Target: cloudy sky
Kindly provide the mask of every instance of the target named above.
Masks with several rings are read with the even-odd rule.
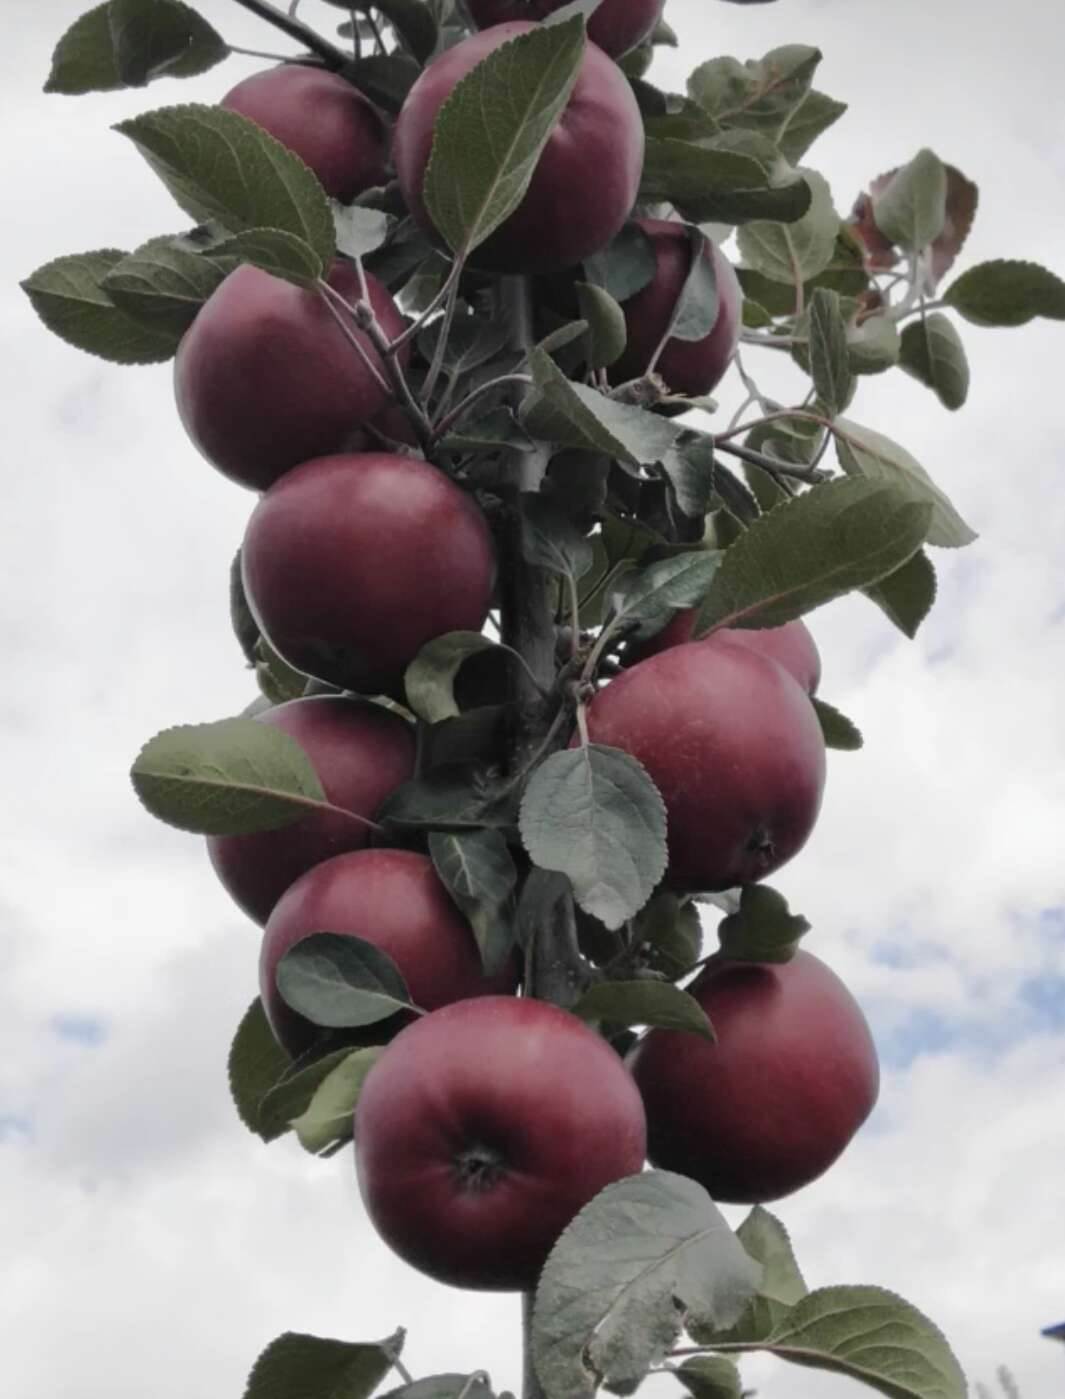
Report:
[[[216,885],[199,842],[151,823],[135,803],[126,771],[141,742],[160,727],[234,713],[253,696],[226,618],[226,573],[252,498],[212,473],[181,435],[166,368],[114,369],[62,345],[39,326],[16,281],[60,252],[135,244],[185,222],[130,144],[108,129],[125,115],[181,100],[214,101],[258,63],[241,58],[197,81],[136,93],[70,99],[40,94],[53,42],[88,0],[6,0],[0,107],[6,209],[0,306],[5,477],[0,615],[6,660],[0,731],[6,798],[0,809],[0,1200],[0,1314],[7,1392],[22,1399],[237,1397],[256,1352],[285,1328],[370,1340],[410,1323],[408,1362],[415,1373],[488,1367],[499,1386],[518,1384],[515,1299],[475,1298],[430,1284],[390,1257],[363,1220],[348,1154],[316,1163],[290,1141],[265,1148],[241,1128],[228,1102],[223,1064],[233,1028],[255,989],[256,938]],[[843,1161],[822,1181],[779,1206],[811,1285],[867,1281],[898,1289],[943,1325],[974,1382],[1009,1364],[1026,1399],[1061,1395],[1065,1353],[1038,1331],[1065,1318],[1065,691],[1061,383],[1065,326],[1039,322],[1016,332],[962,329],[973,365],[973,401],[955,416],[901,374],[866,383],[852,416],[905,442],[952,494],[983,538],[963,555],[937,554],[942,598],[916,643],[906,643],[867,602],[838,603],[814,619],[825,662],[824,694],[865,730],[864,753],[832,756],[825,812],[807,852],[775,881],[816,925],[808,943],[849,981],[872,1020],[886,1069],[880,1107]],[[852,104],[848,117],[814,149],[842,211],[864,181],[929,144],[981,185],[981,209],[964,260],[1026,256],[1065,271],[1065,18],[1051,0],[980,6],[961,0],[791,0],[750,8],[699,0],[668,0],[682,50],[661,57],[656,76],[675,87],[697,57],[759,55],[779,42],[817,42],[825,56],[817,86]],[[851,1383],[754,1359],[744,1373],[763,1399],[830,1399],[860,1391]],[[199,8],[233,42],[274,49],[284,44],[227,0],[199,0]],[[306,15],[335,23],[337,11],[307,0]]]

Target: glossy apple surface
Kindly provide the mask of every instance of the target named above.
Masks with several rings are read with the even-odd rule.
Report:
[[[624,353],[609,369],[610,382],[618,384],[644,375],[660,342],[670,328],[676,305],[691,270],[691,244],[684,224],[662,219],[642,219],[635,221],[650,239],[655,259],[655,272],[649,284],[623,303],[628,339]],[[708,239],[702,254],[714,263],[719,308],[711,331],[696,342],[670,337],[653,367],[673,392],[693,396],[707,394],[721,381],[735,354],[742,325],[742,292],[737,276],[725,255]]]
[[[472,930],[451,899],[427,856],[415,852],[377,848],[342,854],[312,868],[286,891],[275,907],[265,928],[260,957],[260,991],[266,1015],[280,1043],[295,1057],[317,1038],[316,1028],[283,1001],[276,985],[276,970],[281,957],[300,940],[319,931],[359,937],[385,952],[399,966],[414,1004],[431,1011],[456,1001],[514,991],[519,974],[516,959],[497,975],[486,977]],[[376,1043],[379,1030],[395,1030],[395,1019],[368,1028],[368,1040]]]
[[[633,49],[652,33],[662,13],[663,0],[603,0],[588,20],[587,30],[589,39],[612,58],[617,58]],[[467,8],[475,24],[481,29],[516,20],[542,20],[564,5],[568,0],[467,0]]]
[[[392,401],[317,295],[245,264],[232,272],[204,304],[179,345],[175,363],[175,392],[181,422],[200,453],[227,477],[254,490],[264,490],[289,469],[310,458],[341,449],[361,424]],[[392,339],[402,331],[406,322],[385,288],[368,275],[370,301],[386,334]],[[358,278],[352,266],[338,261],[330,273],[329,282],[350,304],[359,298]],[[374,364],[383,371],[380,360],[362,331],[353,331]]]
[[[825,776],[825,748],[820,726],[808,696],[781,666],[743,646],[697,642],[671,648],[625,671],[602,689],[587,708],[590,741],[623,749],[643,764],[661,793],[667,810],[669,862],[665,881],[678,891],[720,890],[766,878],[800,850],[813,829],[820,807]]]
[[[354,814],[349,819],[338,813],[311,812],[296,822],[274,830],[206,839],[211,863],[228,893],[250,918],[263,925],[286,888],[313,866],[342,852],[360,849],[368,843],[374,813],[389,793],[414,774],[415,740],[411,724],[383,707],[359,700],[337,697],[297,699],[264,711],[256,720],[283,730],[300,744],[315,770],[330,803]]]
[[[569,101],[543,149],[526,194],[516,210],[474,254],[476,265],[497,272],[522,273],[571,266],[609,243],[629,215],[637,195],[642,169],[644,142],[642,118],[628,82],[614,63],[593,44],[588,45]],[[433,60],[411,88],[395,124],[393,150],[397,176],[410,212],[422,227],[433,233],[432,219],[421,195],[438,111],[459,81],[490,53],[508,41],[538,28],[523,21],[495,26],[465,39]]]
[[[405,668],[425,642],[452,630],[481,630],[491,598],[495,574],[494,551],[488,525],[473,499],[434,467],[416,458],[382,453],[352,453],[310,460],[286,474],[261,498],[249,521],[241,553],[243,579],[250,610],[275,649],[296,668],[344,688],[370,694],[399,692]]]
[[[315,173],[327,194],[345,204],[369,188],[386,183],[390,136],[385,120],[369,100],[341,76],[319,67],[289,63],[247,77],[222,98],[220,105],[251,120],[293,152]]]
[[[405,1260],[438,1280],[459,1287],[495,1290],[531,1290],[552,1245],[573,1216],[607,1184],[642,1170],[645,1151],[644,1111],[635,1084],[613,1049],[577,1018],[544,1001],[496,997],[454,1004],[403,1029],[371,1070],[357,1104],[354,1127],[359,1185],[369,1216],[385,1241]]]
[[[706,643],[738,645],[763,655],[783,666],[809,695],[815,694],[821,680],[821,658],[812,635],[799,618],[778,627],[757,629],[741,628],[724,628],[703,639]],[[660,633],[633,648],[630,664],[690,641],[696,617],[696,609],[681,609]]]
[[[654,1165],[689,1176],[703,1185],[717,1202],[752,1204],[774,1200],[800,1189],[820,1176],[841,1154],[876,1104],[880,1072],[874,1044],[862,1011],[845,985],[821,960],[801,950],[783,965],[712,964],[690,989],[708,1015],[718,1037],[715,1045],[687,1032],[653,1030],[646,1034],[628,1060],[648,1112],[649,1157]]]

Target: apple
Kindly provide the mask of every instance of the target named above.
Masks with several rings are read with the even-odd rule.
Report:
[[[352,813],[353,817],[315,811],[284,827],[243,835],[208,837],[208,855],[223,885],[241,909],[257,923],[264,924],[284,891],[311,867],[342,852],[360,849],[368,843],[373,815],[388,794],[414,774],[416,742],[411,724],[380,705],[346,697],[318,697],[293,700],[256,715],[258,721],[281,729],[300,744],[314,768],[330,803]]]
[[[800,851],[811,833],[819,811],[825,776],[825,747],[819,722],[807,694],[783,667],[743,645],[697,642],[672,647],[624,671],[597,693],[586,710],[590,741],[622,749],[640,761],[658,788],[666,805],[669,861],[665,880],[674,890],[718,891],[763,879]]]
[[[295,154],[315,173],[327,194],[345,204],[369,188],[386,183],[389,157],[389,129],[385,120],[371,102],[344,78],[320,67],[294,63],[287,63],[246,77],[222,98],[220,105],[251,120]]]
[[[765,656],[783,666],[809,695],[815,694],[821,680],[821,660],[814,639],[802,621],[797,619],[777,627],[757,629],[739,628],[722,628],[701,639],[701,643],[730,644],[741,646]],[[697,608],[679,610],[665,628],[647,641],[638,643],[626,652],[627,663],[631,664],[691,640]]]
[[[623,303],[628,341],[622,355],[609,369],[610,382],[618,384],[644,376],[658,347],[668,330],[691,268],[691,245],[685,225],[677,221],[645,218],[634,222],[650,238],[656,269],[650,283]],[[721,380],[734,357],[742,327],[742,290],[732,265],[711,240],[705,240],[703,256],[713,262],[718,296],[718,311],[711,331],[701,339],[692,342],[670,337],[653,367],[674,393],[692,396],[708,394]]]
[[[644,142],[642,118],[629,84],[615,64],[593,44],[587,44],[573,92],[541,154],[526,193],[519,206],[474,254],[476,265],[494,272],[527,273],[571,266],[608,244],[627,219],[637,196],[642,169]],[[396,121],[392,154],[400,187],[412,216],[428,232],[435,230],[421,193],[432,146],[436,116],[458,82],[489,54],[503,44],[537,28],[534,24],[516,21],[495,26],[463,40],[434,59],[412,86]]]
[[[333,455],[308,461],[288,472],[262,496],[250,518],[241,552],[243,581],[251,613],[277,652],[294,667],[338,686],[368,694],[400,692],[404,670],[424,643],[449,631],[482,629],[496,578],[494,550],[487,522],[472,498],[432,465],[410,456],[369,452]]]
[[[288,470],[306,459],[344,448],[350,435],[393,400],[337,324],[321,297],[247,264],[235,269],[210,296],[181,340],[175,362],[175,391],[181,422],[199,451],[228,478],[255,490],[264,490]],[[371,276],[367,276],[370,303],[386,335],[393,339],[405,328],[405,320],[386,289]],[[352,265],[337,261],[327,280],[351,305],[359,298],[359,281]],[[383,374],[383,365],[363,331],[351,330],[374,366]]]
[[[638,1090],[617,1053],[582,1021],[555,1006],[535,999],[490,997],[453,1004],[404,1028],[372,1068],[361,1090],[354,1121],[358,1182],[369,1216],[386,1243],[407,1262],[441,1282],[475,1290],[532,1290],[553,1243],[578,1211],[609,1183],[642,1170],[645,1152],[645,1118]]]
[[[664,0],[603,0],[587,21],[588,38],[612,58],[617,58],[633,49],[652,33],[662,13]],[[563,6],[568,0],[467,0],[467,9],[479,30],[514,20],[542,20]]]
[[[426,854],[378,847],[345,853],[314,866],[282,895],[266,924],[260,953],[260,992],[265,1013],[279,1043],[295,1058],[318,1038],[318,1029],[283,1001],[276,982],[277,964],[290,948],[313,933],[325,932],[358,937],[385,952],[400,969],[414,1004],[428,1011],[468,998],[511,993],[517,985],[519,965],[516,957],[497,975],[486,977],[472,929],[456,907]],[[368,1042],[379,1043],[409,1016],[398,1015],[366,1028]]]
[[[689,1033],[661,1030],[648,1031],[630,1056],[629,1063],[647,1112],[650,1161],[658,1167],[686,1175],[702,1184],[717,1202],[746,1204],[772,1201],[800,1189],[820,1176],[841,1154],[876,1103],[880,1083],[876,1049],[860,1007],[841,980],[817,957],[801,950],[787,964],[711,963],[689,989],[710,1017],[718,1040],[712,1044]]]

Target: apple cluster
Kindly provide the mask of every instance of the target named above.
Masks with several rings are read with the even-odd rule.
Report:
[[[519,953],[488,974],[472,929],[417,838],[389,845],[373,821],[386,799],[419,773],[422,757],[403,682],[410,663],[437,637],[484,629],[509,560],[489,502],[430,457],[395,399],[387,358],[408,369],[420,352],[408,315],[373,275],[340,257],[328,275],[337,303],[246,264],[233,271],[203,305],[178,349],[174,377],[179,416],[196,447],[226,477],[258,493],[240,550],[242,587],[256,627],[278,657],[307,678],[310,692],[257,715],[298,742],[318,776],[330,806],[278,829],[208,838],[210,861],[238,906],[262,928],[259,991],[273,1033],[292,1059],[313,1058],[323,1032],[284,1001],[276,980],[280,960],[311,934],[327,932],[368,942],[396,965],[417,1008],[349,1034],[348,1043],[387,1045],[362,1087],[354,1122],[358,1179],[370,1218],[397,1253],[436,1278],[468,1288],[529,1289],[565,1224],[607,1184],[652,1164],[692,1176],[721,1201],[769,1201],[807,1185],[840,1155],[877,1098],[877,1060],[863,1016],[844,985],[812,954],[765,966],[712,957],[688,988],[715,1025],[716,1043],[682,1031],[651,1029],[632,1046],[614,1043],[568,1011],[528,994]],[[667,812],[668,864],[662,886],[683,898],[762,881],[802,849],[817,820],[825,777],[825,743],[811,699],[821,678],[818,650],[802,622],[693,640],[694,609],[681,610],[654,638],[630,645],[587,702],[585,740],[635,757],[660,791]],[[579,74],[518,207],[474,254],[474,275],[564,275],[608,245],[634,215],[644,153],[642,117],[617,59],[649,38],[662,0],[603,0],[592,20]],[[410,219],[437,239],[423,193],[437,116],[452,91],[481,60],[558,7],[558,0],[468,0],[478,32],[446,49],[423,70],[393,123],[344,77],[307,64],[285,64],[242,81],[222,101],[295,151],[342,204],[395,177]],[[718,302],[713,327],[701,340],[670,338],[673,313],[692,269],[692,242],[683,222],[641,215],[636,221],[654,257],[653,277],[623,304],[627,345],[608,373],[615,385],[655,372],[673,394],[706,395],[726,372],[738,342],[742,295],[728,259],[707,239],[700,254],[712,264]]]

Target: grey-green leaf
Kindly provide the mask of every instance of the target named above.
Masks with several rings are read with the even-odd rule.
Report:
[[[700,609],[693,634],[698,637],[718,626],[744,625],[777,626],[850,591],[870,585],[902,566],[919,549],[927,533],[932,510],[931,502],[913,499],[891,482],[836,478],[781,504],[757,520],[728,548]]]
[[[585,1020],[628,1026],[647,1026],[695,1033],[712,1042],[716,1038],[705,1011],[688,992],[668,982],[647,979],[616,982],[604,981],[591,986],[572,1008],[572,1013]]]
[[[304,239],[284,230],[269,228],[255,228],[243,231],[212,246],[210,256],[253,265],[274,276],[300,286],[307,286],[323,275],[324,265],[320,257]]]
[[[209,23],[180,0],[106,0],[78,18],[62,36],[55,49],[44,91],[72,95],[95,91],[109,91],[142,84],[156,77],[189,77],[205,71],[228,56],[229,48]]]
[[[568,875],[573,885],[574,895],[581,908],[615,930],[644,906],[666,868],[666,815],[663,800],[643,767],[631,756],[613,748],[591,745],[551,755],[533,771],[522,799],[519,822],[523,842],[535,865]]]
[[[943,300],[973,324],[988,327],[1008,327],[1022,325],[1039,316],[1057,320],[1065,320],[1065,281],[1038,264],[1021,260],[1001,259],[981,263],[969,269],[956,279],[943,295]]]
[[[811,89],[801,104],[792,112],[783,129],[778,135],[776,143],[781,154],[791,165],[798,165],[818,137],[838,120],[847,111],[847,104],[831,98],[819,91]]]
[[[561,575],[577,580],[585,575],[592,567],[594,556],[591,540],[584,535],[564,512],[550,498],[526,492],[522,498],[522,554],[527,562]]]
[[[191,324],[200,308],[229,272],[231,267],[215,259],[213,248],[210,255],[194,252],[170,236],[150,240],[118,263],[102,278],[101,288],[120,309],[145,326],[163,334],[180,336]]]
[[[757,1285],[760,1269],[743,1248],[704,1189],[686,1177],[657,1171],[629,1177],[609,1186],[581,1211],[559,1238],[543,1270],[535,1299],[532,1342],[533,1360],[546,1393],[571,1399],[591,1399],[600,1383],[621,1393],[631,1392],[653,1364],[663,1358],[689,1320],[720,1328],[735,1324]]]
[[[205,835],[233,835],[278,828],[299,819],[308,809],[327,800],[315,770],[297,740],[275,727],[242,716],[209,723],[174,727],[159,733],[144,746],[133,765],[131,776],[136,793],[149,812],[172,827]]]
[[[689,1328],[692,1338],[700,1344],[760,1341],[772,1333],[792,1308],[807,1295],[808,1290],[794,1255],[790,1239],[782,1223],[762,1206],[755,1206],[737,1229],[737,1236],[748,1254],[763,1267],[757,1293],[751,1299],[736,1325],[722,1332],[694,1325]]]
[[[841,467],[850,475],[892,484],[897,490],[914,500],[928,503],[932,510],[927,538],[929,544],[941,547],[963,547],[978,537],[965,522],[945,494],[910,453],[886,436],[845,419],[838,419],[835,434],[837,454]]]
[[[655,274],[656,261],[652,244],[646,233],[633,221],[624,226],[608,246],[584,261],[584,270],[587,281],[600,287],[622,304],[649,284]]]
[[[322,1079],[305,1110],[291,1121],[291,1126],[305,1150],[317,1154],[352,1137],[352,1119],[363,1083],[382,1052],[380,1047],[368,1047],[351,1051]]]
[[[774,183],[765,167],[753,157],[733,150],[710,148],[673,137],[654,137],[647,139],[640,193],[641,201],[669,201],[677,204],[688,218],[696,222],[741,223],[751,220],[772,220],[791,223],[806,216],[811,207],[811,190],[807,180],[792,175],[782,183]]]
[[[901,335],[900,367],[934,392],[943,406],[952,411],[959,409],[967,400],[970,378],[969,366],[964,347],[953,321],[939,312],[932,312],[906,326]]]
[[[300,940],[282,956],[276,972],[277,987],[286,1004],[317,1026],[330,1029],[353,1028],[374,1024],[402,1010],[411,1010],[412,1004],[403,976],[389,955],[362,938],[322,930]]]
[[[827,748],[843,751],[857,751],[863,747],[863,740],[860,730],[847,716],[819,696],[814,696],[812,702],[821,728],[824,741]]]
[[[289,1056],[276,1040],[266,1018],[260,998],[256,997],[241,1020],[231,1045],[227,1065],[230,1092],[240,1120],[252,1132],[263,1136],[259,1119],[260,1104],[268,1092],[279,1082],[291,1065]]]
[[[376,251],[384,245],[388,238],[394,221],[383,211],[354,204],[347,205],[331,202],[337,250],[350,258],[363,258]]]
[[[521,203],[543,149],[569,100],[583,58],[584,20],[577,18],[558,25],[540,26],[500,45],[456,85],[437,115],[433,144],[424,184],[424,201],[436,227],[456,254],[468,254],[492,234]]]
[[[503,969],[512,951],[516,934],[513,909],[509,907],[517,882],[517,871],[505,838],[497,829],[433,833],[429,836],[429,852],[435,869],[456,905],[469,921],[477,941],[486,975],[495,975]]]
[[[588,350],[587,364],[592,369],[605,368],[618,359],[624,350],[627,339],[625,316],[620,304],[604,289],[589,282],[577,281],[575,285],[581,317],[587,324]]]
[[[946,205],[948,182],[946,168],[933,152],[924,147],[906,166],[898,170],[886,187],[873,201],[873,214],[876,226],[889,241],[915,253],[922,251],[943,232],[946,219]]]
[[[809,308],[809,345],[810,371],[814,386],[828,416],[835,418],[846,408],[853,396],[855,386],[849,363],[846,325],[841,311],[839,293],[818,287],[814,292]]]
[[[351,1052],[350,1047],[345,1046],[305,1063],[302,1059],[290,1062],[286,1073],[269,1090],[260,1101],[257,1117],[257,1133],[267,1142],[274,1140],[291,1130],[292,1123],[308,1108],[319,1086]]]
[[[924,550],[919,550],[904,566],[863,591],[907,637],[912,639],[934,603],[937,589],[935,568]]]
[[[791,913],[786,899],[779,892],[764,884],[751,884],[743,887],[738,910],[724,917],[719,924],[718,933],[722,953],[727,959],[760,963],[783,963],[791,960],[801,938],[810,929],[810,923],[804,916]]]
[[[295,155],[255,123],[230,110],[198,103],[154,110],[117,124],[115,129],[131,139],[183,209],[200,223],[215,219],[232,234],[255,229],[277,229],[307,243],[326,268],[331,264],[335,250],[335,232],[330,204],[314,173]]]
[[[802,217],[791,223],[754,221],[746,224],[737,231],[737,243],[745,264],[756,271],[775,281],[793,285],[815,277],[826,269],[833,259],[840,221],[832,202],[831,191],[825,178],[814,170],[804,168],[800,171],[810,191],[812,201]]]
[[[402,1344],[403,1332],[381,1343],[352,1343],[288,1331],[276,1339],[259,1355],[249,1378],[243,1399],[290,1399],[294,1396],[322,1396],[331,1399],[368,1399],[390,1370]]]
[[[676,554],[639,569],[634,566],[620,574],[613,586],[611,604],[612,619],[615,625],[624,625],[630,641],[652,637],[665,626],[677,610],[697,605],[706,594],[723,556],[719,550],[700,550]]]
[[[404,678],[404,688],[409,706],[422,719],[434,723],[459,714],[460,710],[454,694],[454,685],[463,663],[472,656],[484,651],[496,649],[494,643],[481,633],[469,631],[445,633],[425,644],[408,666]]]
[[[715,1355],[697,1355],[686,1360],[673,1373],[695,1399],[743,1399],[744,1392],[740,1374],[735,1362],[725,1356]]]

